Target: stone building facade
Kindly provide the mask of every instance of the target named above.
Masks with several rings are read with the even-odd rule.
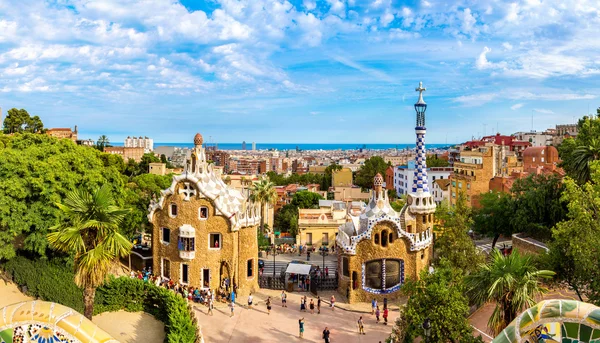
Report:
[[[69,139],[73,141],[73,142],[77,142],[78,138],[78,132],[77,125],[75,125],[74,131],[69,128],[49,128],[46,132],[46,134],[52,137],[58,138],[61,139]]]
[[[416,163],[412,189],[407,198],[407,204],[397,213],[390,205],[387,192],[383,187],[384,179],[380,174],[376,174],[369,204],[357,215],[348,212],[345,223],[339,227],[336,241],[338,252],[338,291],[346,295],[350,303],[369,301],[374,298],[381,301],[385,298],[391,300],[399,297],[401,288],[407,278],[418,279],[420,271],[429,266],[433,257],[432,251],[434,214],[436,205],[429,190],[426,161],[425,136],[425,114],[426,106],[421,93],[426,90],[421,85],[415,90],[419,91],[419,98],[415,106],[417,113],[417,124],[415,128],[417,138]]]
[[[197,134],[194,140],[195,145],[185,170],[181,175],[174,175],[171,187],[162,191],[160,199],[150,204],[148,218],[153,227],[153,269],[163,277],[195,287],[218,289],[228,280],[230,285],[237,285],[239,296],[258,290],[258,254],[257,231],[260,221],[260,206],[250,201],[239,191],[225,184],[213,170],[213,166],[207,163],[201,135]]]

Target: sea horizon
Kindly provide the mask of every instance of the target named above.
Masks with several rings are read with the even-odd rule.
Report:
[[[414,149],[417,144],[397,143],[334,143],[256,143],[256,150],[277,150],[281,151],[301,149],[302,150],[355,150],[364,149],[369,150],[410,149]],[[212,143],[203,145],[206,147],[211,147],[215,146],[220,150],[242,150],[242,143]],[[162,147],[193,148],[194,144],[190,143],[154,142],[154,149]],[[429,149],[433,148],[440,149],[449,148],[455,144],[439,144],[431,143],[425,146]],[[123,146],[124,142],[111,142],[110,144],[114,146]],[[252,143],[246,143],[246,151],[252,151]]]

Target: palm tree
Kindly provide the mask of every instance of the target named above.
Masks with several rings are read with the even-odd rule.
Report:
[[[104,151],[104,148],[108,146],[110,142],[109,143],[109,138],[105,135],[103,135],[99,137],[97,142],[96,144],[97,148],[101,151]]]
[[[57,203],[57,207],[65,214],[66,222],[53,227],[47,237],[51,247],[56,250],[74,255],[75,283],[83,289],[84,303],[84,314],[88,319],[92,319],[96,288],[103,284],[111,266],[118,258],[128,256],[133,245],[118,232],[118,227],[129,210],[117,208],[107,185],[91,193],[81,190],[76,190],[68,193],[63,204]]]
[[[498,334],[515,319],[519,312],[536,304],[535,297],[546,293],[547,289],[540,284],[539,279],[548,279],[555,275],[554,271],[536,269],[529,255],[520,255],[516,250],[506,257],[498,250],[493,250],[491,254],[491,262],[479,264],[479,270],[468,275],[465,280],[467,294],[471,300],[480,305],[487,302],[495,302],[496,306],[493,313],[488,322],[488,326],[494,335]]]
[[[572,160],[573,162],[573,167],[578,183],[583,184],[590,180],[590,170],[589,166],[590,162],[600,159],[600,140],[592,139],[588,145],[582,145],[577,147],[573,152]]]
[[[277,197],[277,193],[275,189],[275,184],[267,179],[263,179],[258,182],[253,184],[250,189],[250,199],[256,202],[259,202],[261,206],[261,231],[264,235],[264,224],[265,210],[268,209],[268,205],[276,204]]]

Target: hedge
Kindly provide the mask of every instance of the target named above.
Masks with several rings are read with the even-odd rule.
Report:
[[[201,341],[201,336],[195,321],[193,312],[185,299],[168,290],[140,280],[126,277],[115,278],[111,276],[106,284],[97,289],[94,307],[94,314],[123,310],[134,312],[144,311],[152,315],[165,324],[165,343],[191,343]],[[1,266],[6,273],[10,275],[15,283],[21,287],[26,286],[28,295],[47,301],[51,301],[65,305],[83,313],[83,292],[74,283],[74,272],[59,261],[37,260],[33,261],[19,255]]]

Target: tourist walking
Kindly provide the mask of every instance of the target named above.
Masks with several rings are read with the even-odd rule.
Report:
[[[371,305],[372,307],[372,311],[371,315],[373,315],[374,314],[378,304],[377,305],[377,301],[376,299],[372,299]]]
[[[253,297],[251,292],[248,297],[248,309],[250,309],[253,303]]]
[[[232,300],[230,303],[230,308],[231,314],[230,312],[230,317],[233,317],[234,316],[234,312],[235,304]]]
[[[384,325],[387,325],[388,319],[387,321],[388,317],[388,310],[387,306],[385,306],[383,311]]]
[[[381,322],[380,321],[380,313],[379,306],[377,306],[375,313],[377,323]]]
[[[325,343],[330,343],[330,332],[328,328],[329,327],[325,327],[324,331],[323,329],[323,334],[322,338],[323,338]]]
[[[207,314],[213,315],[213,306],[214,308],[213,299],[210,297],[209,296],[208,303],[208,310]]]
[[[320,314],[321,303],[321,299],[319,295],[317,301],[317,313]]]
[[[300,320],[299,318],[299,337],[302,338],[303,338],[304,328],[304,320],[303,316]]]
[[[287,293],[286,295],[285,290],[283,290],[281,294],[282,307],[287,307]]]
[[[360,334],[361,334],[365,335],[364,328],[364,324],[362,316],[360,316],[358,322],[359,335]]]
[[[300,309],[301,311],[305,311],[306,307],[304,297],[301,297],[300,304]]]
[[[307,250],[307,261],[310,261],[310,252],[311,251]]]
[[[310,305],[311,314],[314,314],[314,309],[315,305],[313,299],[310,300],[310,304],[309,307]]]
[[[266,305],[268,313],[268,315],[270,315],[271,307],[271,297],[268,297],[267,301],[266,299]]]
[[[330,299],[330,307],[332,308],[332,312],[334,310],[335,306],[335,297],[333,294]]]

